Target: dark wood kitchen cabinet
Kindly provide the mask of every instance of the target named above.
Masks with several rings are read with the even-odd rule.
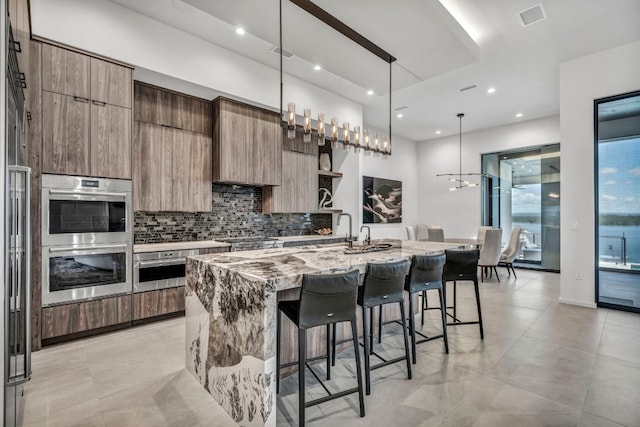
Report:
[[[133,322],[160,316],[166,316],[172,314],[181,315],[185,309],[185,286],[157,290],[133,294]]]
[[[318,177],[317,156],[288,150],[282,150],[282,185],[263,188],[263,213],[305,213],[318,211]]]
[[[90,175],[90,104],[86,99],[57,93],[42,91],[42,168],[44,173],[55,173],[77,175]]]
[[[236,101],[220,97],[214,100],[213,107],[214,113],[213,136],[213,181],[260,186],[280,185],[282,178],[282,144],[279,114]]]
[[[42,88],[43,173],[51,173],[85,175],[127,179],[131,179],[132,73],[131,68],[65,48],[43,43],[41,51],[42,72],[41,76]]]
[[[212,199],[211,186],[211,138],[203,134],[135,121],[133,150],[134,162],[133,186],[134,192],[134,211],[210,211]]]
[[[134,85],[134,106],[135,120],[152,124],[167,126],[174,128],[195,132],[211,136],[212,119],[211,114],[211,101],[198,98],[141,82],[136,81]]]
[[[42,339],[46,340],[58,337],[86,332],[97,329],[118,325],[127,326],[131,324],[132,317],[131,294],[119,296],[42,308],[41,314],[42,318]]]

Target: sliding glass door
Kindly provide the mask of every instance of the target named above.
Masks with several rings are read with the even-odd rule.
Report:
[[[485,176],[483,184],[483,224],[503,228],[503,240],[507,241],[514,228],[521,228],[521,242],[518,256],[515,261],[516,265],[526,266],[559,272],[560,264],[560,160],[559,143],[520,150],[487,154],[482,156],[482,165]]]
[[[640,312],[640,92],[595,101],[596,142],[595,153],[597,217],[596,226],[596,261],[597,269],[596,286],[597,304],[602,306]]]

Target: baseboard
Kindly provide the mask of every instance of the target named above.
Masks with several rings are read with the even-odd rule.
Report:
[[[560,297],[559,300],[560,303],[579,306],[590,308],[597,308],[597,306],[595,302],[593,303],[589,303],[581,301],[573,300],[568,299]]]

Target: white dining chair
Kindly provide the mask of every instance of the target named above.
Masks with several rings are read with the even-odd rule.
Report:
[[[412,226],[407,226],[406,228],[407,236],[408,240],[416,240],[416,232],[414,227]]]
[[[517,279],[516,273],[513,267],[513,262],[517,256],[521,245],[520,240],[521,228],[514,228],[511,234],[508,246],[502,253],[499,260],[499,265],[502,265],[506,267],[510,277],[511,271],[513,271],[514,277]]]
[[[444,242],[445,240],[444,235],[444,231],[442,228],[430,227],[429,226],[428,233],[428,240],[434,242]]]
[[[426,224],[417,224],[416,227],[416,232],[415,234],[416,240],[421,241],[425,241],[429,240],[428,227]]]
[[[481,268],[481,281],[483,281],[489,270],[495,272],[498,282],[500,282],[497,270],[497,266],[501,255],[501,247],[502,229],[490,229],[485,231],[485,236],[483,244],[480,250],[480,257],[477,266]]]
[[[482,243],[483,243],[486,231],[491,229],[494,227],[490,226],[480,226],[478,230],[476,239],[478,245],[482,245]]]

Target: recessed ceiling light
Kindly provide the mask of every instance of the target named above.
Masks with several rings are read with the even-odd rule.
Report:
[[[237,27],[239,28],[236,28],[236,34],[240,35],[244,35],[245,34],[245,30],[241,27]]]
[[[402,118],[403,116],[403,114],[402,113],[398,113],[397,116],[397,118]]]
[[[488,89],[487,92],[487,93],[491,94],[495,92],[496,90],[496,89],[492,87]]]
[[[374,93],[374,91],[370,89],[370,90],[367,91],[367,95],[373,95]]]
[[[438,129],[435,133],[439,135],[440,133],[441,135],[441,131],[439,130]]]
[[[516,116],[518,118],[522,117],[524,115],[521,113],[517,113]]]
[[[322,68],[320,65],[315,65],[314,68],[315,71],[319,71],[323,69]]]

